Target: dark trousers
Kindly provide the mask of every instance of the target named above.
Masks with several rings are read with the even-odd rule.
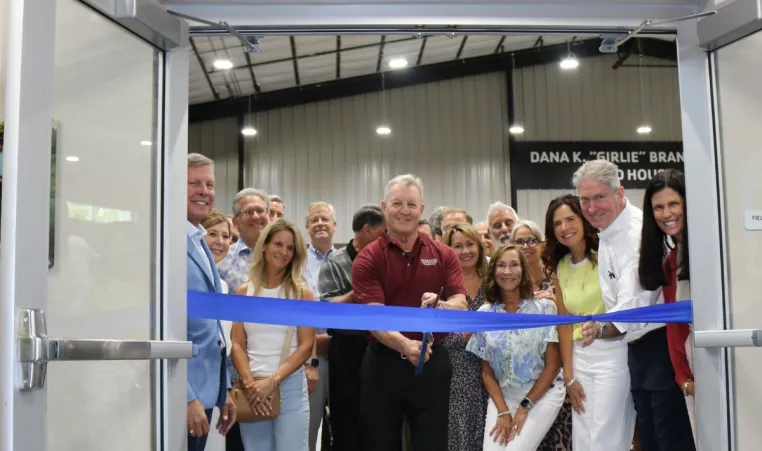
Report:
[[[188,432],[188,451],[204,451],[208,436],[208,434],[203,436],[199,436],[193,437]],[[206,409],[205,412],[207,417],[207,421],[211,424],[213,409]],[[210,429],[212,427],[210,424]]]
[[[231,428],[228,432],[225,437],[225,451],[244,451],[244,447],[242,441],[239,423],[237,421]]]
[[[361,387],[360,383],[362,362],[368,345],[364,336],[336,333],[331,338],[329,346],[329,398],[331,430],[333,435],[332,451],[358,451],[360,447],[360,405]]]
[[[631,379],[631,389],[637,417],[637,428],[641,451],[695,451],[695,446],[684,396],[674,379],[674,372],[669,356],[666,335],[666,328],[662,327],[649,333],[628,346],[628,363]]]
[[[447,351],[443,346],[435,345],[432,349],[432,354],[419,377],[414,375],[414,366],[407,360],[401,358],[400,353],[392,350],[380,344],[373,344],[368,347],[362,363],[361,400],[360,415],[361,451],[399,451],[401,447],[402,427],[403,419],[406,415],[410,425],[413,451],[448,451],[448,441],[449,394],[452,369]]]

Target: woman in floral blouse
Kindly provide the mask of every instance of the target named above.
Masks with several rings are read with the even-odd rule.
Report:
[[[559,377],[560,359],[557,330],[555,326],[537,328],[474,333],[470,339],[466,349],[482,359],[481,368],[482,379],[490,398],[488,405],[484,438],[484,451],[529,451],[536,450],[552,425],[564,401],[565,390]],[[490,261],[486,281],[486,292],[487,302],[478,310],[482,312],[555,315],[557,311],[554,301],[534,298],[532,282],[526,258],[516,246],[510,244],[500,247]]]

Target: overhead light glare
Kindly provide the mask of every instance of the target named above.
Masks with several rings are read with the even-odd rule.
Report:
[[[514,124],[509,128],[509,132],[514,135],[521,134],[524,132],[524,128],[520,125],[518,124]]]
[[[408,65],[408,61],[406,59],[402,58],[394,58],[389,61],[389,67],[393,69],[397,69],[406,67]]]
[[[224,59],[216,59],[213,64],[216,69],[223,70],[227,70],[232,69],[233,65],[233,64],[230,60]]]
[[[391,128],[385,125],[381,125],[383,126],[379,126],[376,130],[376,133],[380,135],[387,135],[391,134]]]
[[[252,127],[246,127],[242,129],[241,132],[244,136],[254,136],[257,134],[257,130]]]
[[[72,162],[78,162],[79,160],[80,159],[76,156],[67,156],[66,159],[67,161]]]
[[[140,144],[142,146],[148,147],[152,145],[152,143],[151,141],[143,140],[145,141],[141,141]]]
[[[652,132],[652,128],[648,125],[642,125],[637,128],[637,133],[640,134],[648,134]]]
[[[577,58],[572,56],[571,56],[564,58],[560,63],[560,67],[565,70],[575,69],[579,66],[579,62]]]

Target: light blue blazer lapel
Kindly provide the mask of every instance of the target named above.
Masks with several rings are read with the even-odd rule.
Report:
[[[215,288],[215,291],[218,291],[218,281],[217,283],[212,279],[213,275],[209,274],[207,266],[203,260],[200,259],[205,258],[209,258],[202,255],[197,251],[196,247],[189,236],[187,239],[187,250],[188,254],[204,275],[207,279],[211,286]],[[205,252],[210,254],[205,244],[202,239],[202,246],[205,250]],[[213,270],[215,265],[211,263]],[[212,262],[214,260],[209,260]]]

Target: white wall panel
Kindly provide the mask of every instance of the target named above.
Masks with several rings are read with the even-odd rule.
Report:
[[[523,135],[514,136],[516,140],[539,141],[682,141],[677,67],[622,67],[617,70],[612,69],[617,55],[602,55],[580,59],[580,66],[575,70],[563,71],[557,63],[527,67],[515,70],[513,78],[515,122],[522,124],[525,130]],[[569,190],[519,190],[515,207],[522,218],[530,219],[542,225],[549,202],[558,195],[574,192],[569,179]],[[644,189],[626,189],[626,195],[633,204],[642,208]],[[639,135],[635,131],[645,118],[654,131],[649,135]],[[643,62],[647,65],[669,65],[667,61],[646,57]],[[640,58],[634,54],[626,61],[626,65],[637,65]],[[642,75],[643,108],[641,110],[641,71]]]
[[[238,141],[240,133],[237,117],[231,117],[209,121],[189,123],[189,153],[199,153],[213,159],[215,163],[216,193],[215,208],[227,215],[232,215],[232,201],[238,190],[238,175],[239,171],[238,152]]]
[[[332,203],[336,209],[338,225],[336,242],[346,242],[351,236],[351,216],[363,204],[381,202],[386,182],[397,174],[413,173],[421,177],[424,183],[425,218],[435,208],[444,204],[468,209],[477,219],[485,216],[488,205],[495,200],[510,201],[509,172],[506,147],[506,81],[503,73],[488,74],[386,91],[386,121],[392,129],[391,136],[379,136],[374,131],[384,118],[381,92],[274,110],[255,114],[252,122],[260,134],[245,141],[245,185],[257,187],[281,196],[287,204],[286,216],[302,226],[308,203],[321,200]]]

